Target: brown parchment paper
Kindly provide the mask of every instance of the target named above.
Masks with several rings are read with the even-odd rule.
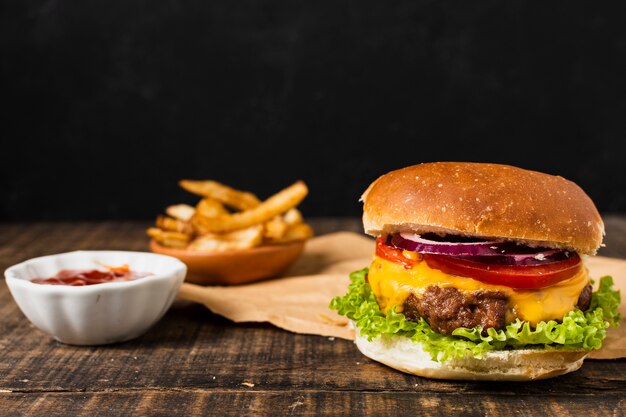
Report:
[[[336,337],[353,340],[354,332],[348,325],[348,320],[327,308],[331,299],[346,292],[349,282],[348,273],[370,265],[374,251],[374,240],[360,234],[349,232],[339,232],[313,238],[307,244],[303,254],[297,262],[280,278],[239,286],[202,286],[186,283],[181,286],[179,299],[202,303],[213,312],[236,322],[267,322],[291,332]],[[612,275],[617,287],[626,295],[626,260],[603,257],[589,257],[586,262],[592,276],[597,281],[601,276]],[[599,359],[612,359],[626,357],[626,323],[617,329],[609,328],[602,349],[591,353],[588,358]],[[626,317],[626,302],[622,302],[620,309],[622,317]]]

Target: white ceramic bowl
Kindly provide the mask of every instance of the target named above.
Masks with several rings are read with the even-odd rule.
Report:
[[[31,259],[8,268],[5,272],[7,285],[17,304],[28,319],[37,327],[61,342],[76,345],[100,345],[130,340],[143,334],[162,317],[172,304],[185,277],[187,270],[186,265],[174,257],[142,252],[120,251],[77,251]],[[102,269],[102,265],[117,266],[127,264],[131,271],[151,273],[151,275],[125,282],[113,282],[83,286],[54,285],[38,284],[30,281],[35,278],[46,278],[56,275],[61,269]]]

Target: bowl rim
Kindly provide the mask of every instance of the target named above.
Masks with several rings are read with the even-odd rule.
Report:
[[[294,247],[304,245],[308,239],[301,239],[285,242],[269,244],[266,244],[244,249],[234,249],[219,251],[206,251],[172,248],[161,245],[153,239],[149,241],[151,250],[155,248],[163,252],[154,252],[152,253],[170,255],[176,257],[178,256],[190,258],[205,258],[229,256],[246,255],[268,252],[274,252],[280,249],[284,249],[288,247]]]
[[[86,293],[102,291],[113,291],[136,286],[147,285],[152,282],[174,279],[180,274],[183,273],[183,280],[187,270],[186,264],[177,258],[169,255],[150,252],[138,251],[114,250],[77,250],[61,253],[46,255],[30,258],[9,267],[4,271],[5,280],[9,288],[14,285],[18,285],[30,290],[42,292],[59,293],[65,292]],[[40,262],[47,259],[51,259],[84,253],[85,254],[110,254],[110,253],[152,257],[161,257],[166,258],[171,264],[167,271],[156,273],[137,279],[127,281],[109,282],[98,284],[81,286],[61,285],[50,285],[35,283],[29,279],[20,276],[18,271],[33,262]]]

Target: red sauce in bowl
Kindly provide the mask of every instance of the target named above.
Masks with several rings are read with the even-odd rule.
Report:
[[[108,271],[96,270],[81,270],[67,269],[59,271],[55,276],[47,278],[36,278],[30,281],[38,284],[59,285],[79,286],[92,285],[112,282],[129,281],[150,275],[150,273],[143,273],[131,271],[127,265],[117,267],[108,267]]]

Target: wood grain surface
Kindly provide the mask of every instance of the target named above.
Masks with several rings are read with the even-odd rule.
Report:
[[[130,342],[98,347],[76,347],[58,343],[32,326],[15,305],[4,281],[0,280],[0,415],[4,416],[179,415],[410,415],[441,416],[456,415],[483,416],[540,415],[577,416],[581,415],[624,416],[626,407],[626,360],[588,360],[579,371],[551,380],[523,383],[492,383],[436,381],[403,374],[363,357],[351,342],[325,337],[293,334],[264,324],[234,324],[196,304],[176,302],[162,320],[144,335]],[[99,223],[0,224],[0,264],[2,268],[32,257],[78,249],[147,250],[146,222],[107,222]],[[606,246],[601,255],[626,258],[626,216],[604,216],[607,224]],[[311,219],[317,234],[340,230],[361,231],[359,219]]]

